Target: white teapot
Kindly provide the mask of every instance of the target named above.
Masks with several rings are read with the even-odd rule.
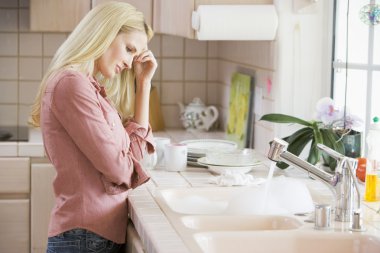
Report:
[[[218,109],[214,106],[207,106],[202,102],[200,98],[196,97],[185,107],[180,101],[178,104],[180,108],[180,119],[184,127],[189,130],[193,129],[196,130],[203,130],[208,131],[213,124],[218,118]]]

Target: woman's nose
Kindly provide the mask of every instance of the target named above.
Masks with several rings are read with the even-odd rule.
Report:
[[[128,69],[131,69],[132,67],[134,57],[132,56],[127,56],[124,60],[124,67]]]

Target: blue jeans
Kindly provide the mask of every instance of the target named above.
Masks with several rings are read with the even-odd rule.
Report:
[[[118,244],[104,238],[94,233],[84,229],[74,229],[65,232],[56,236],[48,238],[47,253],[115,253],[119,252],[122,248],[123,244]]]

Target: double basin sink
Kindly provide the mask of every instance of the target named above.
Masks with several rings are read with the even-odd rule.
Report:
[[[247,203],[239,203],[244,207],[239,209],[238,205],[231,209],[231,203],[236,201],[239,197],[245,194],[247,190],[254,191],[254,189],[245,187],[203,187],[199,188],[169,188],[163,189],[157,188],[153,193],[156,201],[191,252],[198,253],[249,253],[253,252],[258,253],[266,252],[297,253],[307,252],[312,253],[322,252],[327,253],[369,253],[380,252],[380,238],[369,233],[361,233],[349,232],[347,223],[341,223],[340,228],[323,231],[313,229],[314,224],[310,222],[310,214],[285,214],[277,209],[269,215],[264,212],[260,212],[262,203],[254,201],[259,195],[252,192],[248,193],[253,197],[249,200],[251,204],[260,203],[258,209],[250,214],[246,212]],[[305,208],[300,206],[300,212]],[[241,200],[247,202],[247,198]]]

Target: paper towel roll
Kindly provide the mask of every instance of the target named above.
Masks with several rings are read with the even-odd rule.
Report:
[[[200,40],[273,40],[275,37],[278,24],[278,17],[274,5],[200,5],[195,13],[193,11],[192,20],[192,27],[196,30],[197,38]]]

